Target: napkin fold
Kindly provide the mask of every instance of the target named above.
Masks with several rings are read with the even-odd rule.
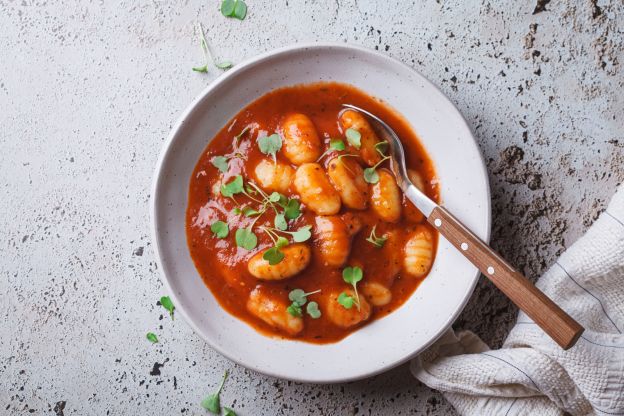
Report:
[[[565,351],[554,342],[525,314],[520,312],[516,323],[500,350],[492,350],[473,333],[465,331],[455,334],[451,329],[431,347],[411,362],[413,376],[430,387],[439,390],[461,415],[561,415],[565,412],[574,415],[624,415],[624,185],[618,189],[608,206],[583,237],[566,250],[550,269],[538,280],[537,286],[586,328],[575,346]]]

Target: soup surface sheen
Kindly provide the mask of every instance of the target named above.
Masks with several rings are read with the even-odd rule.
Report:
[[[371,146],[378,138],[359,114],[345,113],[342,104],[349,103],[365,109],[385,120],[397,133],[403,142],[412,181],[435,201],[439,200],[438,184],[431,161],[406,121],[382,102],[349,85],[334,83],[318,83],[281,88],[264,95],[243,109],[215,136],[201,156],[191,177],[186,218],[186,233],[191,256],[201,277],[224,309],[264,334],[316,343],[336,342],[367,323],[387,315],[402,305],[413,293],[429,271],[436,252],[438,235],[397,188],[387,160],[376,166],[376,174],[364,181],[363,172],[382,158],[384,145]],[[287,221],[287,229],[283,232],[275,224],[276,213],[283,214],[290,198],[300,203],[300,215]],[[273,247],[278,236],[286,238],[290,244],[278,250],[286,256],[273,266],[261,257]],[[258,139],[278,133],[281,147],[275,155],[262,153]],[[250,250],[237,246],[238,229],[249,229],[257,238],[256,246]],[[228,197],[223,195],[222,185],[232,183],[240,174],[246,191]],[[295,288],[311,293],[298,308],[288,296]],[[292,233],[310,226],[311,238],[297,244]],[[358,275],[356,267],[362,271],[362,279],[356,283],[357,292],[344,279],[345,267],[349,276]],[[275,192],[282,194],[282,201],[268,203],[265,198]],[[337,140],[344,144],[345,150],[330,149],[330,141]],[[375,245],[369,239],[374,226],[375,236],[387,239]],[[217,220],[227,224],[227,237],[221,237],[225,231],[213,225]],[[352,130],[348,136],[360,136],[360,146],[346,138],[349,125]],[[313,301],[317,304],[320,317],[314,311]],[[249,248],[254,238],[247,235]],[[265,212],[260,216],[249,210]]]

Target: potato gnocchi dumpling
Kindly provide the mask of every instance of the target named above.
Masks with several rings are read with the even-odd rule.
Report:
[[[333,292],[327,297],[326,308],[326,313],[329,319],[336,325],[343,328],[351,327],[359,324],[365,321],[370,317],[371,311],[371,307],[367,300],[362,296],[359,297],[360,305],[360,309],[354,304],[351,308],[347,309],[338,302],[338,297],[342,292]],[[351,297],[355,297],[355,293],[350,289],[345,289],[344,292]]]
[[[280,162],[276,162],[267,159],[263,159],[255,166],[254,173],[257,181],[263,189],[270,192],[274,191],[282,193],[286,193],[294,179],[295,171],[291,166]]]
[[[333,215],[339,212],[341,205],[341,200],[339,195],[330,182],[328,177],[323,168],[317,163],[305,163],[296,170],[294,183],[296,191],[300,196],[303,203],[307,205],[310,210],[320,215]]]
[[[399,230],[393,230],[383,234],[386,240],[381,250],[383,254],[384,261],[383,264],[388,273],[389,281],[390,283],[398,275],[401,270],[403,257],[402,256],[402,248],[400,241],[401,236]]]
[[[375,282],[365,282],[362,286],[362,291],[364,295],[368,302],[374,306],[383,306],[388,304],[392,299],[392,293],[389,288],[379,283]]]
[[[404,253],[404,268],[407,273],[415,277],[424,277],[429,271],[433,261],[434,238],[431,231],[423,225],[418,225],[414,231],[410,233],[409,238],[406,243]]]
[[[358,162],[352,158],[339,156],[332,159],[328,165],[328,174],[331,182],[340,195],[342,202],[346,207],[359,210],[365,210],[368,200],[368,185],[364,179],[364,173],[362,168]]]
[[[299,273],[307,267],[311,258],[311,250],[306,244],[298,243],[281,248],[284,258],[278,263],[274,265],[270,265],[268,261],[263,258],[264,251],[255,254],[248,262],[248,271],[255,277],[262,280],[283,280],[294,276]]]
[[[319,216],[315,218],[314,236],[314,240],[318,250],[319,259],[327,266],[335,267],[339,267],[345,264],[349,256],[351,248],[351,241],[352,235],[349,229],[341,217],[337,216]]]
[[[386,169],[378,169],[379,181],[371,186],[370,200],[371,206],[381,220],[392,223],[399,221],[401,214],[401,193],[393,175]]]
[[[373,166],[381,160],[381,156],[375,147],[376,144],[380,142],[376,134],[366,119],[365,116],[358,112],[353,110],[344,110],[340,116],[340,122],[344,132],[348,129],[353,129],[358,131],[361,136],[360,144],[361,144],[359,151],[362,158],[368,166]]]
[[[282,123],[282,132],[284,139],[283,154],[294,164],[299,165],[304,163],[313,162],[317,160],[321,154],[321,142],[315,126],[310,118],[303,114],[298,113],[287,116]]]
[[[250,293],[246,306],[247,310],[252,314],[259,318],[266,323],[274,327],[291,335],[295,335],[302,331],[304,327],[303,319],[300,317],[296,317],[287,312],[288,304],[283,300],[272,294],[258,286]]]

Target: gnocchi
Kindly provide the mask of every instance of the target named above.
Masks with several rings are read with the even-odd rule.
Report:
[[[318,248],[319,257],[324,265],[332,267],[340,267],[346,262],[350,253],[351,245],[351,233],[344,221],[339,216],[318,216],[315,221],[315,242]]]
[[[282,123],[282,132],[284,139],[284,144],[283,153],[292,163],[298,165],[316,161],[319,157],[321,153],[321,143],[316,129],[311,119],[303,114],[298,113],[287,116]]]
[[[371,307],[367,300],[362,296],[359,297],[360,306],[359,308],[354,304],[351,308],[347,309],[338,302],[338,298],[342,292],[332,292],[327,299],[326,313],[330,320],[336,325],[343,328],[351,327],[359,324],[365,321],[370,317],[371,311]],[[343,292],[352,297],[355,297],[355,293],[351,289],[347,289]]]
[[[320,215],[334,215],[340,210],[341,204],[340,196],[331,184],[323,168],[317,163],[305,163],[296,170],[294,182],[295,189],[300,196],[303,203],[307,205],[310,210]]]
[[[375,282],[365,282],[362,287],[362,291],[364,295],[368,302],[374,306],[382,306],[386,305],[391,302],[392,298],[392,293],[389,288],[379,283]]]
[[[342,202],[346,207],[359,210],[366,209],[368,198],[368,186],[364,178],[364,173],[362,168],[358,162],[352,158],[342,157],[339,156],[332,159],[328,165],[328,173],[330,180],[340,195]]]
[[[388,273],[388,277],[392,280],[401,271],[402,251],[401,242],[400,244],[401,233],[397,230],[393,230],[385,233],[386,240],[382,249],[383,254],[385,259],[384,266]]]
[[[262,286],[258,286],[251,291],[246,306],[249,312],[269,325],[287,333],[291,335],[295,335],[302,331],[304,327],[303,318],[294,316],[287,312],[288,305],[286,302],[262,289]]]
[[[373,166],[381,160],[381,156],[375,147],[380,141],[372,128],[364,116],[359,112],[352,110],[344,110],[340,116],[340,122],[343,130],[352,129],[357,130],[361,135],[359,152],[366,165]]]
[[[278,263],[274,265],[270,265],[268,261],[263,258],[264,252],[257,253],[248,261],[248,271],[255,277],[262,280],[281,280],[289,278],[299,273],[307,267],[311,258],[311,250],[306,244],[299,243],[292,244],[282,248],[281,251],[285,257]]]
[[[286,194],[294,178],[295,170],[290,166],[280,162],[276,162],[266,159],[262,159],[255,167],[254,172],[256,179],[262,188],[268,191],[275,191]]]
[[[433,261],[433,255],[434,241],[432,232],[423,225],[419,225],[410,235],[406,243],[404,253],[404,270],[410,275],[416,277],[424,277],[429,271]]]
[[[371,206],[379,218],[384,221],[393,223],[399,221],[401,214],[401,193],[393,175],[386,169],[378,169],[379,181],[371,186],[370,198]]]

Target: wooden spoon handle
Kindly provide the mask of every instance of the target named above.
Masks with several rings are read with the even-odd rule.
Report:
[[[585,329],[564,311],[520,273],[511,266],[486,244],[465,227],[447,211],[441,207],[435,207],[427,221],[432,224],[436,229],[487,277],[513,302],[523,311],[555,341],[566,350],[574,345]]]

